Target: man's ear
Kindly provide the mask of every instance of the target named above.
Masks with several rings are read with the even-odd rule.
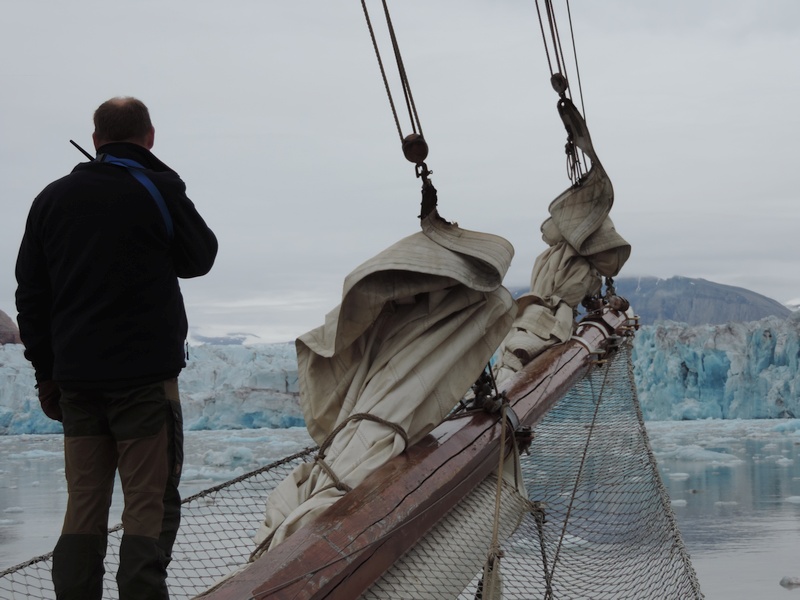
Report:
[[[94,131],[92,134],[92,138],[95,149],[96,150],[102,145],[98,140],[97,135]]]
[[[154,127],[151,127],[151,128],[145,139],[145,147],[149,150],[153,149],[154,143],[155,131]]]

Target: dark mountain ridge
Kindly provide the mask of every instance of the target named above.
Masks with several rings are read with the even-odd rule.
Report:
[[[671,321],[682,322],[692,326],[706,324],[719,324],[756,321],[768,316],[788,317],[792,311],[787,307],[772,299],[747,289],[713,282],[703,279],[676,276],[668,279],[653,277],[622,277],[614,280],[617,294],[629,300],[642,325],[651,325],[660,321]],[[515,297],[528,290],[516,288],[511,290]]]
[[[788,317],[792,311],[777,301],[747,289],[713,282],[703,279],[676,276],[668,279],[661,279],[654,277],[635,277],[615,279],[615,284],[618,295],[627,298],[645,325],[667,320],[681,322],[693,325],[756,321],[768,316]]]

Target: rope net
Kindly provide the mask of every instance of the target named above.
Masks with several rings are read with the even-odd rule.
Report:
[[[521,460],[527,498],[520,498],[512,485],[503,486],[501,518],[498,523],[503,554],[499,564],[503,599],[681,599],[703,598],[652,454],[636,394],[631,363],[630,344],[624,344],[608,361],[597,367],[569,391],[535,428],[533,443]],[[390,569],[363,597],[369,599],[471,599],[490,598],[481,592],[484,564],[491,545],[497,479],[491,476]]]
[[[311,448],[184,499],[182,503],[181,524],[173,549],[173,559],[169,567],[168,585],[171,599],[176,600],[192,598],[205,591],[230,572],[247,563],[254,546],[253,537],[264,516],[264,507],[267,495],[302,462],[313,460],[315,448]],[[0,573],[0,600],[49,600],[55,598],[51,581],[52,553],[32,559]],[[119,563],[119,547],[122,534],[121,525],[109,530],[104,582],[104,598],[118,599],[115,576]]]
[[[496,524],[502,552],[498,568],[502,581],[502,598],[578,599],[684,599],[703,598],[651,452],[634,385],[629,344],[623,346],[582,380],[537,424],[528,454],[522,456],[522,471],[528,498],[520,496],[515,485],[502,482],[500,517],[495,521],[495,505],[498,492],[497,479],[489,476],[362,596],[366,599],[490,599],[483,591],[484,567]],[[252,537],[263,516],[265,498],[300,462],[313,460],[314,449],[309,449],[184,500],[181,529],[174,547],[169,579],[170,593],[173,599],[191,598],[207,590],[221,578],[245,564],[253,548]],[[50,579],[51,555],[42,556],[0,573],[0,599],[54,599]],[[121,528],[111,529],[106,563],[105,598],[117,598],[115,580]]]

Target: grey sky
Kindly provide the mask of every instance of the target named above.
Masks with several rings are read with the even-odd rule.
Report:
[[[149,105],[156,129],[155,153],[184,177],[189,194],[221,241],[218,262],[209,276],[182,284],[191,325],[207,336],[247,330],[267,341],[288,340],[322,323],[325,313],[338,302],[343,278],[360,263],[418,228],[419,182],[402,153],[359,1],[306,0],[302,2],[177,0],[128,3],[0,0],[0,166],[0,309],[15,317],[13,265],[31,200],[47,183],[67,173],[83,157],[67,143],[71,138],[91,151],[91,113],[100,102],[115,95],[135,95]],[[571,5],[588,122],[596,150],[615,186],[614,222],[634,251],[621,275],[690,276],[748,288],[783,302],[800,297],[796,168],[800,130],[800,4],[793,0],[638,2],[573,0]],[[429,158],[442,216],[463,226],[505,236],[517,253],[505,283],[526,286],[534,258],[545,248],[538,231],[550,201],[569,185],[564,168],[564,131],[556,112],[533,0],[403,0],[389,4],[430,153]],[[376,31],[386,38],[378,1],[369,1]],[[395,69],[385,46],[383,60]]]

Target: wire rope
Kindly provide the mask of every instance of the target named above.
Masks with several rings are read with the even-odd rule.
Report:
[[[539,27],[545,49],[545,54],[549,68],[551,85],[560,96],[559,107],[563,103],[572,102],[572,92],[567,71],[567,63],[557,21],[556,11],[552,0],[544,0],[544,10],[540,7],[539,0],[535,1],[539,23]],[[570,180],[577,184],[589,170],[588,159],[583,149],[575,147],[568,125],[568,141],[566,149],[566,162],[567,174]],[[575,69],[577,90],[580,106],[579,112],[585,115],[585,107],[571,10],[569,0],[565,0],[567,18],[572,49],[572,61]],[[545,17],[547,21],[547,28],[545,28]]]
[[[397,113],[382,60],[374,31],[366,4],[365,0],[362,0],[361,2],[368,28],[373,45],[386,92],[397,129],[401,142],[403,138],[402,131]]]
[[[387,0],[382,0],[383,7],[389,36],[398,71],[401,86],[413,134],[423,135],[421,124],[400,50],[400,48],[389,10]],[[402,142],[406,138],[403,134],[396,104],[394,100],[386,71],[368,9],[366,0],[360,0],[367,24],[385,88],[389,101],[395,123]]]

